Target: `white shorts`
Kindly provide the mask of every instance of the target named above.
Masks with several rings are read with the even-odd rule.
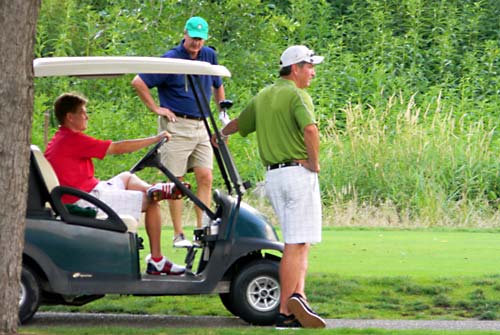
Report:
[[[109,206],[119,215],[130,215],[139,221],[142,209],[143,193],[142,191],[126,190],[121,177],[116,176],[106,181],[100,181],[89,193],[105,203]],[[81,207],[96,207],[86,201],[81,199],[74,204]],[[104,215],[104,211],[98,210],[98,216]]]
[[[265,186],[266,194],[270,201],[278,217],[281,226],[283,238],[286,244],[311,243],[321,243],[322,213],[318,174],[310,171],[301,166],[295,166],[276,169],[267,171],[266,175]]]

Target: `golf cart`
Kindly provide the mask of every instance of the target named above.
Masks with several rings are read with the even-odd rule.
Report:
[[[210,110],[209,102],[200,82],[200,75],[231,76],[225,67],[202,62],[150,57],[55,57],[34,60],[35,77],[60,76],[107,77],[128,73],[168,73],[185,74],[190,89],[194,91],[209,137],[214,133],[218,142],[218,148],[214,148],[214,154],[227,190],[213,190],[214,210],[204,205],[189,188],[171,173],[159,160],[159,150],[164,140],[155,145],[130,169],[133,173],[146,168],[157,168],[181,190],[189,200],[202,209],[210,223],[199,229],[194,229],[194,235],[198,243],[186,249],[185,265],[186,273],[180,276],[154,276],[141,272],[140,263],[143,240],[137,233],[137,222],[133,218],[120,216],[104,203],[89,194],[73,188],[61,186],[50,164],[36,145],[31,147],[29,186],[19,308],[20,322],[26,322],[32,318],[40,305],[59,304],[80,306],[110,294],[145,296],[218,294],[224,306],[233,314],[252,324],[261,325],[272,324],[279,310],[280,289],[278,275],[278,266],[283,248],[274,229],[263,215],[241,200],[247,187],[242,181]],[[106,215],[94,217],[73,210],[60,200],[65,193],[85,200],[103,211]]]

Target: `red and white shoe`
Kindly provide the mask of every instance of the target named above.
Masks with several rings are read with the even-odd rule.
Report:
[[[173,200],[181,199],[184,195],[180,189],[173,183],[169,182],[170,183],[158,183],[151,186],[147,191],[147,196],[154,201],[158,201],[168,199],[175,199]],[[191,187],[189,183],[183,183],[189,190]]]
[[[167,258],[163,256],[162,260],[156,263],[152,258],[150,254],[146,258],[147,264],[147,268],[146,272],[151,275],[182,275],[185,271],[185,267],[170,262]]]

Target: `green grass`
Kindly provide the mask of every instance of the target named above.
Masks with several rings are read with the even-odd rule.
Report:
[[[415,278],[432,279],[443,277],[478,276],[500,274],[500,233],[442,231],[436,230],[363,230],[326,228],[323,235],[324,239],[323,243],[311,249],[310,268],[311,273],[318,272],[343,276],[377,277],[384,276],[406,276]]]
[[[420,319],[461,319],[465,318],[500,319],[500,234],[494,232],[433,230],[348,229],[325,228],[322,243],[312,247],[307,287],[307,292],[312,305],[324,316],[328,318]],[[216,295],[201,296],[147,297],[132,297],[111,295],[82,307],[44,306],[41,310],[99,312],[182,315],[209,315],[230,316]],[[166,227],[162,233],[164,250],[169,257],[181,264],[186,251],[171,248],[172,228]],[[145,250],[141,252],[141,259],[149,251]],[[144,230],[140,233],[145,237]]]
[[[461,227],[498,227],[498,197],[497,193],[498,171],[497,149],[493,144],[495,133],[493,126],[483,120],[471,123],[465,122],[464,118],[456,118],[438,96],[436,104],[420,105],[415,102],[414,97],[394,96],[387,99],[385,103],[377,108],[363,104],[349,105],[345,108],[346,122],[345,126],[330,120],[322,133],[322,169],[321,174],[322,196],[327,209],[330,205],[343,204],[353,200],[359,208],[367,205],[375,207],[379,210],[385,206],[391,208],[394,214],[386,224],[416,227],[436,226]]]
[[[444,229],[410,230],[333,228],[324,228],[323,242],[312,247],[307,288],[308,296],[314,308],[327,318],[402,319],[500,319],[500,234],[494,232],[468,231],[456,231]],[[82,307],[46,306],[40,309],[46,311],[73,311],[147,314],[230,316],[216,296],[132,297],[111,295]],[[218,328],[200,329],[195,328],[183,329],[149,329],[110,327],[73,328],[69,327],[39,327],[35,324],[21,327],[20,334],[225,334],[291,334],[296,332],[254,327],[231,329]],[[448,331],[357,329],[329,329],[320,331],[325,334],[364,334],[385,335],[389,334],[424,335],[441,334],[445,335],[500,334],[494,331]],[[162,237],[164,249],[169,256],[178,262],[182,261],[185,252],[171,248],[172,229],[165,226]],[[318,333],[313,330],[301,330],[301,334]],[[149,251],[145,250],[141,252],[141,258]],[[140,234],[145,237],[144,230],[140,229]]]
[[[406,276],[418,279],[437,279],[443,277],[454,277],[500,275],[500,235],[497,230],[485,231],[475,230],[429,229],[425,230],[350,228],[344,228],[324,227],[323,232],[323,241],[311,248],[309,264],[309,274],[317,273],[347,277],[353,277]],[[185,250],[171,247],[171,241],[173,231],[171,227],[163,227],[162,236],[162,247],[168,257],[179,263],[184,262]],[[144,238],[145,249],[141,253],[142,257],[149,252],[146,235],[144,228],[140,228],[139,235]],[[189,235],[192,227],[186,227],[185,232]],[[277,227],[278,236],[280,232]]]

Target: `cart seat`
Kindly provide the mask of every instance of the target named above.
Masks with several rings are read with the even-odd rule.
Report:
[[[51,209],[61,216],[64,221],[67,221],[64,216],[65,210],[61,210],[61,205],[60,197],[64,191],[61,192],[60,184],[57,176],[53,168],[41,151],[36,145],[31,145],[32,163],[41,177],[41,182],[42,184],[38,193],[46,194],[39,197],[38,202],[43,202],[42,206],[46,206],[46,211]],[[137,233],[138,222],[132,215],[120,215],[119,218],[126,227],[126,231]],[[87,218],[81,218],[83,219],[69,222],[75,224],[83,223],[82,225],[94,226],[96,228],[105,228],[107,227],[96,223],[103,220],[103,218],[99,217],[93,220],[96,224],[87,224],[92,221]],[[101,203],[98,199],[87,193],[85,193],[86,197],[93,198],[94,202]],[[35,183],[35,178],[30,176],[30,183]],[[33,192],[30,188],[30,194],[29,198],[33,197],[36,198],[32,193]],[[28,212],[32,206],[29,199]],[[73,189],[72,191],[84,193],[78,190]],[[120,231],[119,227],[111,230]],[[34,170],[29,173],[33,174]],[[59,198],[56,201],[55,197]],[[70,189],[66,187],[65,189]]]

